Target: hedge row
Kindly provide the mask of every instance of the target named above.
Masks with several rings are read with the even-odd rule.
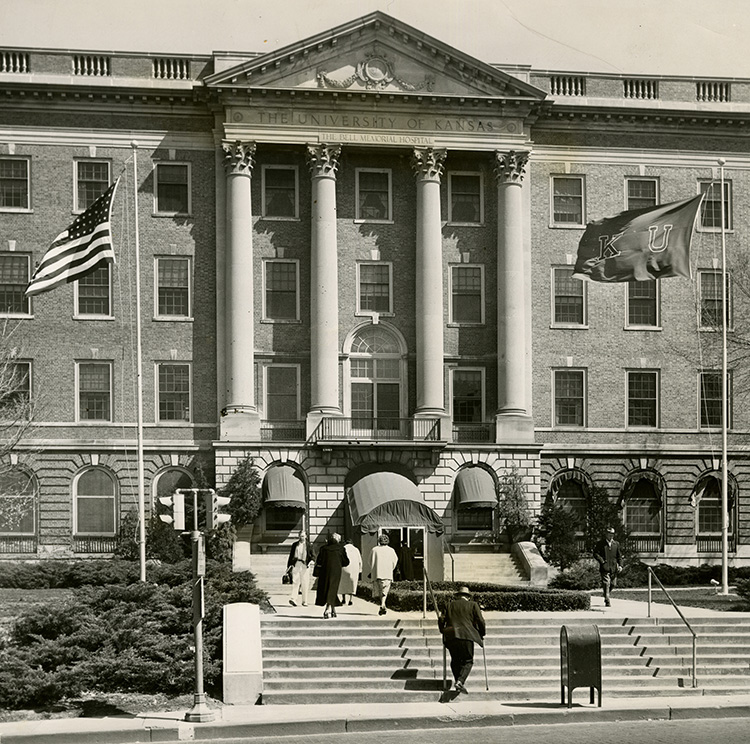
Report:
[[[472,597],[486,611],[570,611],[590,609],[590,595],[584,592],[555,589],[531,589],[512,587],[483,582],[470,582],[465,584],[472,593]],[[423,584],[418,581],[406,581],[393,583],[387,601],[389,607],[396,611],[418,611],[423,609]],[[432,586],[439,609],[443,609],[454,596],[460,584],[449,582],[435,582]],[[360,582],[357,595],[364,599],[374,601],[377,591],[370,582]],[[435,611],[429,591],[427,601],[427,611]]]

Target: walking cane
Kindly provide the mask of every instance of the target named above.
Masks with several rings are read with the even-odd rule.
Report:
[[[489,691],[488,674],[487,669],[486,654],[485,650],[484,643],[482,644],[483,654],[484,668],[486,688],[486,691]]]

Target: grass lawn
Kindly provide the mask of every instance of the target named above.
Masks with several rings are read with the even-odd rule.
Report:
[[[728,596],[717,594],[713,587],[666,587],[678,607],[685,606],[717,611],[730,612],[750,612],[750,604],[734,593],[731,586]],[[648,592],[647,588],[639,589],[629,589],[614,590],[613,597],[630,600],[648,602]],[[659,588],[652,588],[652,602],[662,604],[669,604],[669,600]]]

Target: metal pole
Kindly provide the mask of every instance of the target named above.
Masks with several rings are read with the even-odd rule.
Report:
[[[720,167],[720,193],[721,215],[722,278],[722,493],[722,594],[727,596],[729,592],[728,579],[728,530],[729,526],[728,501],[728,395],[727,336],[727,322],[728,318],[726,260],[725,215],[724,188],[725,190],[724,165],[726,161],[722,158],[718,160]]]
[[[489,691],[488,674],[487,670],[486,653],[485,648],[483,643],[482,645],[483,656],[484,668],[485,680],[486,686],[486,690]]]
[[[647,573],[648,577],[648,610],[647,617],[651,617],[652,592],[652,583],[651,572],[649,569]]]

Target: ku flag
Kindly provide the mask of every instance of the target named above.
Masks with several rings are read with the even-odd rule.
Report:
[[[77,217],[69,227],[56,237],[38,265],[25,291],[25,295],[29,297],[45,292],[65,283],[75,281],[91,273],[104,263],[114,263],[115,259],[112,243],[110,224],[112,202],[119,178],[83,213]]]
[[[579,243],[574,273],[575,278],[604,282],[642,281],[677,276],[691,278],[689,252],[696,216],[704,194],[690,199],[658,206],[624,212],[612,217],[589,223]]]

